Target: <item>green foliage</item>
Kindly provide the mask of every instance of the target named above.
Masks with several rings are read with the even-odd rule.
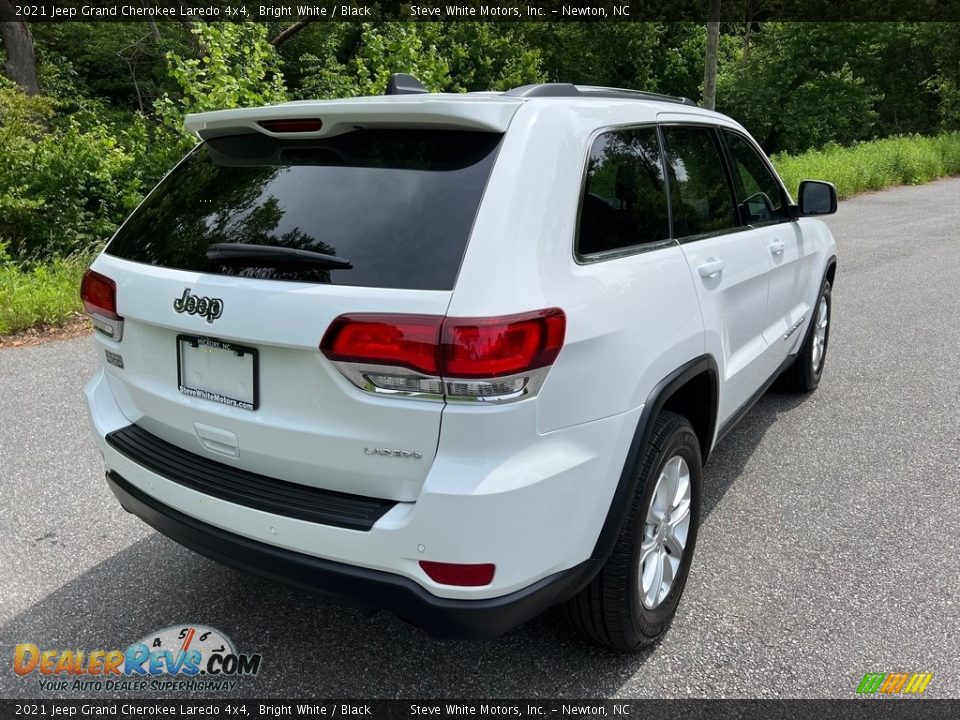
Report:
[[[960,174],[960,131],[931,137],[909,136],[888,138],[859,144],[852,147],[829,146],[797,155],[779,154],[771,158],[779,174],[795,198],[801,179],[822,179],[835,183],[840,197],[848,197],[858,193],[903,184],[919,184],[950,175]]]
[[[300,86],[296,93],[299,98],[328,98],[383,94],[391,73],[402,72],[413,74],[430,90],[452,92],[509,88],[544,79],[539,67],[540,52],[526,46],[524,38],[512,27],[478,23],[400,23],[327,26],[324,33],[315,36],[309,50],[300,56]]]
[[[156,112],[168,127],[180,131],[184,114],[212,110],[258,106],[286,101],[286,92],[278,55],[268,41],[266,29],[263,25],[252,23],[217,23],[200,25],[192,30],[204,55],[200,57],[187,57],[172,51],[167,54],[170,75],[179,89],[179,98],[166,94],[156,102]]]
[[[939,119],[942,129],[955,130],[960,129],[960,43],[957,39],[960,35],[960,23],[931,24],[923,24],[919,34],[924,39],[917,45],[924,45],[927,50],[927,56],[931,57],[937,70],[924,80],[924,87],[938,98]],[[946,43],[943,38],[951,38]]]
[[[0,88],[0,156],[5,160],[0,166],[0,238],[21,260],[69,254],[105,240],[136,204],[143,193],[145,181],[142,159],[146,152],[146,129],[142,118],[126,118],[120,127],[103,120],[102,108],[96,101],[87,101],[70,114],[58,115],[61,107],[56,99],[42,96],[28,97],[6,82]]]
[[[154,38],[148,23],[126,23],[104,22],[96,23],[33,23],[32,30],[40,57],[41,90],[46,94],[64,98],[69,97],[50,82],[51,76],[69,74],[76,95],[103,99],[118,109],[150,112],[156,99],[176,89],[167,72],[166,52],[173,52],[182,56],[190,53],[192,45],[188,31],[178,23],[159,23],[160,40]]]
[[[0,335],[16,332],[40,325],[63,325],[82,310],[79,294],[80,279],[88,263],[85,259],[75,258],[67,260],[55,259],[46,264],[27,269],[3,260],[4,247],[0,243]]]
[[[854,53],[868,51],[857,34],[859,25],[852,30],[841,23],[766,23],[755,35],[749,50],[745,50],[739,61],[725,64],[718,76],[717,109],[739,119],[768,151],[780,150],[797,152],[829,142],[848,143],[868,137],[878,115],[872,106],[882,97],[877,89],[851,70],[850,59]]]

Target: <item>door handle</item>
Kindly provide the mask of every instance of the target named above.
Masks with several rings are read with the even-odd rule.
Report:
[[[697,267],[700,277],[707,278],[713,277],[720,273],[726,266],[725,261],[718,259],[710,259]]]
[[[773,240],[768,247],[773,255],[777,256],[783,254],[785,247],[784,243],[779,240]]]

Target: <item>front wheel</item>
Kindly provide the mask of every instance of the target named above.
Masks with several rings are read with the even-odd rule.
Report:
[[[639,475],[638,488],[613,552],[596,578],[580,593],[563,606],[562,612],[571,625],[594,642],[624,650],[636,650],[657,640],[666,630],[676,611],[686,580],[695,546],[699,521],[702,478],[700,446],[693,428],[684,416],[663,411],[657,418]]]
[[[785,370],[781,378],[781,384],[784,390],[796,392],[811,392],[818,386],[824,369],[829,338],[830,322],[832,318],[832,305],[831,284],[825,280],[815,308],[811,324],[804,342],[791,366]]]

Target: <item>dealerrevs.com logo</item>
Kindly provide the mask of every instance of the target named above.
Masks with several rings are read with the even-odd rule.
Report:
[[[122,650],[42,649],[34,643],[19,643],[14,650],[13,672],[22,677],[36,677],[42,691],[93,691],[116,692],[141,691],[175,691],[202,692],[235,690],[241,677],[257,675],[261,665],[262,655],[238,653],[230,637],[213,628],[195,624],[169,627],[150,634]]]

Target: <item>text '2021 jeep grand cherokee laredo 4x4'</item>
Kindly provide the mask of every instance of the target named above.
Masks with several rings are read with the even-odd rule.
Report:
[[[702,464],[716,442],[778,375],[798,390],[812,390],[820,379],[828,337],[836,246],[825,224],[806,215],[834,212],[837,196],[828,183],[805,183],[796,206],[749,134],[733,120],[672,97],[559,84],[527,86],[503,93],[426,94],[409,78],[394,79],[388,96],[297,103],[189,116],[186,123],[202,140],[142,203],[90,267],[81,290],[104,362],[85,392],[110,486],[124,507],[168,536],[219,561],[312,589],[374,603],[443,636],[492,637],[559,603],[573,624],[596,641],[632,649],[658,638],[675,612],[693,555],[699,517]]]

